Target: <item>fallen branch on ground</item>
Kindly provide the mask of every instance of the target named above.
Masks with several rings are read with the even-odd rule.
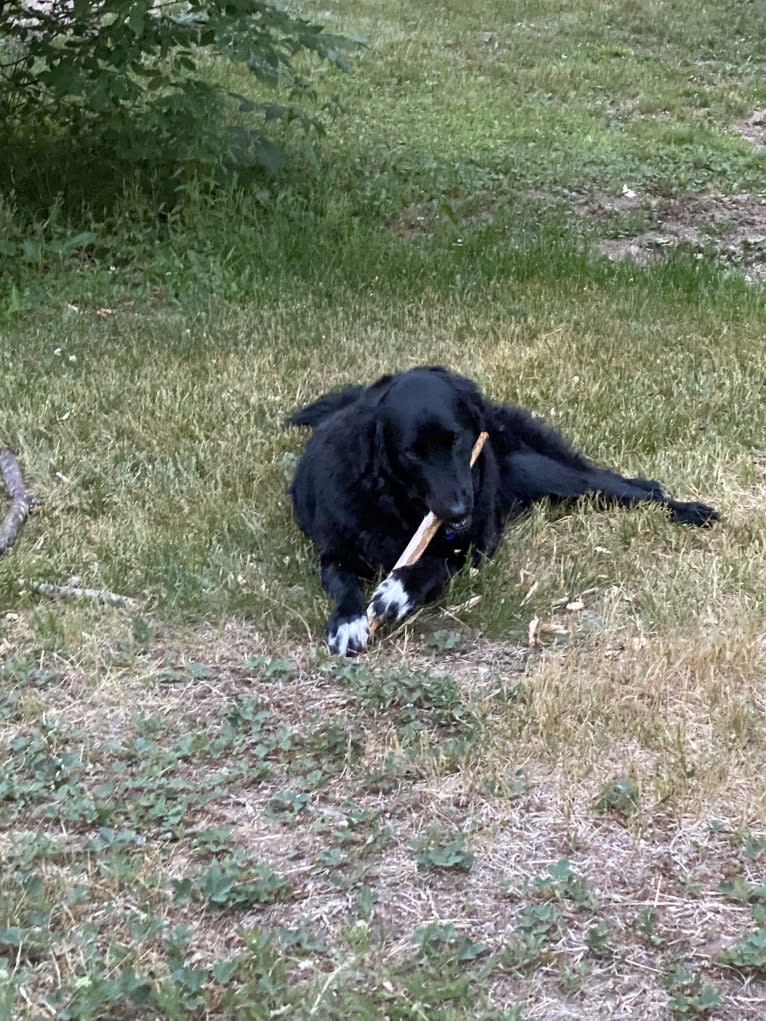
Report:
[[[42,583],[23,581],[27,588],[40,594],[54,598],[82,598],[106,603],[113,605],[136,606],[137,602],[134,598],[116,593],[103,589],[84,588],[76,585],[55,585],[48,583]]]
[[[0,557],[4,554],[15,542],[34,502],[33,498],[26,489],[18,460],[15,454],[8,448],[1,448],[0,453],[0,473],[11,500],[11,506],[8,512],[0,524]]]

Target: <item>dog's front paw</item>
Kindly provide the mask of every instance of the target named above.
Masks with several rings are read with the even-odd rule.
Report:
[[[381,620],[393,618],[398,621],[411,611],[414,605],[414,601],[396,572],[392,572],[374,591],[369,608],[368,613]]]
[[[328,622],[327,633],[327,641],[330,652],[343,656],[355,656],[365,651],[369,637],[369,628],[367,615],[361,615],[357,617]]]

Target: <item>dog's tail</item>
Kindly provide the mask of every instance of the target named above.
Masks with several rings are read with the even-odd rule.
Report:
[[[366,392],[367,387],[350,385],[339,390],[326,394],[315,401],[293,412],[286,420],[286,424],[296,426],[306,426],[314,428],[337,412],[354,403]]]

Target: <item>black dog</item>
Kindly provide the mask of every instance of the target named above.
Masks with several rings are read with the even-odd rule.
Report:
[[[374,591],[370,605],[376,617],[401,619],[414,607],[435,598],[464,562],[470,547],[475,563],[495,552],[505,519],[542,499],[569,500],[591,492],[607,502],[628,506],[648,500],[664,506],[675,522],[705,526],[719,519],[715,510],[705,504],[676,502],[665,495],[657,481],[629,479],[596,466],[569,446],[560,436],[521,408],[494,404],[483,397],[473,382],[439,367],[423,367],[384,377],[370,387],[351,386],[329,394],[299,410],[288,419],[289,424],[314,428],[300,461],[290,490],[299,527],[319,546],[322,584],[337,605],[326,626],[330,651],[351,656],[364,650],[368,640],[367,601],[359,578],[373,577],[381,568],[389,573],[428,509],[445,522],[418,563],[391,572]],[[469,466],[471,448],[482,429],[490,436],[472,471]]]

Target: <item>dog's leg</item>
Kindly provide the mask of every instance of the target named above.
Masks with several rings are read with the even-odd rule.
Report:
[[[328,647],[332,653],[347,656],[357,655],[366,649],[369,637],[369,629],[366,608],[366,598],[358,575],[338,558],[324,552],[320,557],[322,585],[337,605],[327,622],[326,629]]]
[[[524,450],[510,454],[504,466],[502,485],[503,494],[510,507],[522,507],[545,497],[567,501],[592,493],[607,502],[629,507],[641,502],[654,502],[668,509],[671,519],[679,523],[701,526],[709,525],[718,520],[719,515],[713,508],[698,502],[680,502],[669,498],[658,483],[652,480],[626,478],[608,470],[589,465],[571,466],[530,450]]]
[[[442,558],[426,554],[415,564],[394,569],[377,587],[373,593],[368,609],[368,614],[382,621],[388,619],[401,620],[415,608],[436,598],[443,589],[456,569],[458,565],[453,566]]]
[[[592,492],[608,503],[614,503],[624,506],[631,506],[643,502],[652,502],[666,508],[673,522],[697,526],[709,526],[719,519],[719,515],[712,507],[696,501],[686,502],[674,500],[667,496],[657,481],[638,478],[626,478],[606,469],[594,468],[587,473],[588,492]]]

